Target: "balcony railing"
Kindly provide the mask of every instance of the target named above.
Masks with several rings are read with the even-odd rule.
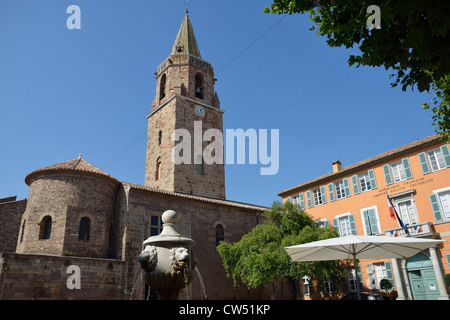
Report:
[[[425,222],[413,225],[408,225],[406,226],[411,236],[416,237],[432,237],[436,234],[435,233],[432,222]],[[398,228],[390,229],[384,231],[384,232],[386,236],[397,237],[406,236],[406,233],[403,228],[399,227]]]

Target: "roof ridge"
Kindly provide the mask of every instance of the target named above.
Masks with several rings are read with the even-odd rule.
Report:
[[[323,180],[329,180],[343,176],[353,172],[354,171],[362,170],[364,167],[381,162],[386,161],[397,156],[401,156],[403,152],[404,153],[412,151],[416,148],[422,147],[428,147],[428,145],[432,145],[436,144],[440,142],[445,142],[439,134],[436,134],[420,139],[381,153],[342,168],[339,172],[330,172],[310,180],[304,182],[295,186],[282,191],[277,194],[280,196],[294,192],[298,189],[308,187],[311,185],[319,184]]]

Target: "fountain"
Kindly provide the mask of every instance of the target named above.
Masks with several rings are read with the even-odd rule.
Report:
[[[138,259],[144,272],[144,278],[147,284],[158,292],[158,299],[163,300],[178,300],[179,292],[191,283],[194,275],[193,271],[196,266],[196,260],[194,256],[192,248],[195,244],[194,240],[183,237],[174,229],[177,219],[177,213],[172,210],[167,210],[162,214],[163,230],[159,235],[150,237],[143,242],[143,250],[139,256]]]

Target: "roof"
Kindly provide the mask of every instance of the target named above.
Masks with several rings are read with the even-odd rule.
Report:
[[[64,162],[38,169],[32,172],[26,176],[25,181],[27,185],[31,185],[31,180],[37,176],[43,174],[66,173],[73,173],[90,174],[90,175],[109,179],[117,184],[121,183],[117,179],[98,168],[81,158],[81,153],[78,158]]]
[[[175,55],[186,54],[194,56],[198,58],[201,58],[200,52],[197,43],[191,22],[187,13],[186,13],[174,43],[171,53],[171,55]]]
[[[343,168],[337,172],[332,172],[318,177],[278,193],[278,195],[282,197],[310,187],[321,184],[325,182],[340,178],[354,173],[363,170],[376,166],[404,155],[424,149],[428,147],[444,143],[441,136],[437,134],[430,136],[391,150],[378,155]]]
[[[196,195],[193,195],[182,193],[165,190],[130,183],[122,182],[123,186],[128,186],[133,189],[138,190],[167,195],[191,200],[206,202],[213,204],[223,205],[227,206],[236,207],[242,209],[257,211],[266,211],[269,207],[260,206],[239,202],[208,197]]]

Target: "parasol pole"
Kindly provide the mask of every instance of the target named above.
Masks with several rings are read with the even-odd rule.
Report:
[[[353,257],[354,267],[356,279],[357,297],[359,301],[360,299],[361,301],[360,288],[358,273],[357,268],[356,251],[355,244],[352,244],[353,253],[352,251]]]

